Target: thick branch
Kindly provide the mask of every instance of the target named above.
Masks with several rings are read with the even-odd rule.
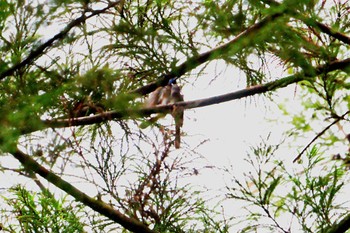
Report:
[[[328,26],[319,22],[315,21],[316,26],[320,29],[320,31],[333,37],[349,45],[350,45],[350,37],[346,36],[346,35],[336,31],[332,29]],[[309,26],[311,26],[310,23],[306,22],[308,21],[306,20],[303,22],[305,23]]]
[[[30,53],[26,58],[19,63],[6,70],[2,73],[0,75],[0,80],[1,80],[8,76],[12,75],[18,70],[26,66],[31,64],[37,58],[43,54],[46,49],[50,47],[57,41],[59,41],[65,38],[71,29],[77,26],[78,26],[90,18],[105,12],[107,10],[119,4],[120,0],[117,1],[113,2],[112,2],[106,7],[102,9],[93,11],[90,15],[86,16],[85,13],[83,15],[69,23],[64,29],[60,32],[31,52]]]
[[[162,105],[150,108],[132,109],[125,111],[111,111],[98,114],[91,116],[82,117],[71,119],[44,120],[43,125],[47,127],[60,128],[72,126],[76,126],[89,125],[103,122],[108,120],[129,118],[132,116],[147,116],[154,113],[170,113],[173,109],[174,105],[183,107],[185,109],[189,109],[207,106],[220,103],[229,101],[266,92],[275,89],[303,80],[302,76],[291,76],[283,79],[268,83],[267,84],[254,86],[234,92],[222,95],[207,98],[198,100],[191,101],[177,102],[176,104],[166,105]]]
[[[340,61],[336,61],[327,65],[316,67],[315,72],[312,74],[315,76],[310,76],[311,74],[306,75],[301,72],[281,79],[263,84],[250,87],[234,92],[198,100],[175,103],[175,105],[183,107],[185,109],[189,109],[207,106],[217,104],[263,93],[285,87],[291,84],[310,79],[322,73],[325,73],[340,69],[341,70],[347,70],[350,65],[350,58]],[[120,111],[111,111],[95,115],[71,119],[45,120],[43,122],[43,126],[56,128],[63,127],[87,125],[104,122],[105,121],[115,119],[123,119],[135,116],[146,116],[155,113],[167,113],[171,111],[174,105],[166,105],[162,106],[158,106],[151,108],[132,109]]]
[[[246,30],[241,33],[236,37],[230,41],[213,49],[198,55],[191,57],[168,73],[160,77],[158,81],[149,84],[145,86],[139,88],[131,92],[131,94],[135,94],[143,96],[155,90],[157,87],[166,85],[170,79],[182,76],[193,69],[206,62],[212,60],[219,58],[221,54],[226,54],[229,50],[232,54],[239,51],[250,43],[254,42],[253,38],[257,38],[262,29],[272,21],[281,16],[283,13],[277,13],[266,18],[250,27]],[[288,11],[292,11],[292,13],[298,16],[303,22],[309,26],[315,27],[319,28],[322,32],[327,34],[345,43],[350,45],[350,37],[347,36],[339,32],[334,31],[328,26],[319,22],[306,17],[296,11],[294,11],[288,7]],[[264,0],[267,2],[276,6],[281,4],[273,0]]]
[[[338,224],[334,224],[331,228],[326,231],[326,233],[343,233],[348,232],[346,231],[350,229],[350,214],[347,214]]]
[[[220,58],[221,54],[227,54],[228,51],[233,54],[241,50],[245,47],[256,42],[255,38],[258,38],[262,33],[263,28],[268,25],[282,15],[282,13],[277,13],[265,18],[259,22],[253,25],[238,35],[233,39],[228,42],[208,51],[198,55],[193,56],[189,58],[184,62],[166,74],[161,76],[158,81],[149,84],[145,86],[139,88],[131,92],[131,94],[135,94],[143,96],[155,90],[157,87],[166,85],[170,79],[174,78],[179,77],[190,71],[195,68],[208,61]]]
[[[346,44],[350,45],[350,37],[349,37],[346,35],[341,33],[334,30],[330,27],[326,25],[315,20],[305,16],[297,11],[289,7],[288,10],[290,12],[295,15],[307,25],[310,27],[315,27],[319,29],[322,32],[339,40]],[[271,5],[277,6],[281,6],[281,3],[278,2],[274,0],[265,0],[263,1]]]
[[[92,198],[79,190],[75,187],[58,176],[54,173],[48,170],[42,166],[33,159],[28,155],[17,149],[17,150],[11,154],[30,172],[34,172],[38,174],[57,187],[74,197],[77,201],[81,202],[87,206],[114,221],[122,226],[126,229],[132,232],[143,233],[155,233],[154,231],[150,230],[147,226],[136,220],[128,217],[123,214],[117,210],[114,209],[109,205],[99,200]]]
[[[158,81],[149,84],[145,86],[139,88],[131,92],[131,94],[135,94],[143,96],[155,90],[157,87],[166,85],[170,79],[182,76],[186,73],[208,61],[220,58],[221,54],[226,54],[228,50],[232,53],[235,53],[241,50],[248,45],[255,42],[254,38],[258,37],[264,27],[274,20],[282,15],[282,13],[277,13],[266,18],[250,27],[246,30],[241,33],[236,37],[228,42],[215,48],[203,53],[189,58],[184,62],[180,65],[176,67],[168,73],[160,77]],[[315,27],[319,28],[322,32],[327,34],[347,44],[350,44],[350,37],[347,36],[339,32],[334,31],[330,27],[326,25],[306,17],[296,11],[292,9],[288,8],[293,14],[298,16],[303,22],[309,26]],[[267,2],[276,6],[281,4],[273,0],[264,0]]]

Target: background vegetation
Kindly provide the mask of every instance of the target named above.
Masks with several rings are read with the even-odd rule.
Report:
[[[0,0],[0,125],[1,175],[3,181],[0,227],[3,232],[346,232],[350,227],[348,180],[350,131],[349,126],[350,84],[348,76],[350,71],[349,5],[348,1],[314,0],[284,1],[258,0],[194,1],[148,0]],[[218,196],[202,195],[209,191],[188,182],[184,179],[199,173],[192,165],[201,159],[195,147],[185,143],[192,133],[183,130],[182,149],[174,149],[173,121],[167,117],[142,130],[139,125],[146,122],[151,114],[172,112],[173,105],[148,108],[143,107],[144,98],[158,87],[166,85],[170,79],[177,79],[178,85],[196,87],[197,81],[212,75],[209,87],[219,80],[225,69],[239,70],[231,78],[245,88],[218,96],[178,103],[187,113],[191,109],[259,95],[268,103],[281,103],[278,90],[295,84],[295,99],[302,101],[298,112],[291,109],[292,99],[280,105],[280,111],[286,116],[282,119],[291,126],[278,144],[271,142],[269,136],[247,150],[247,154],[234,156],[244,157],[251,169],[245,173],[235,175],[232,168],[226,167],[224,171],[227,182],[225,192]],[[275,63],[284,70],[284,76],[275,75]],[[281,146],[290,149],[281,156]],[[213,64],[220,64],[215,71],[209,67]],[[234,210],[227,215],[225,208]]]

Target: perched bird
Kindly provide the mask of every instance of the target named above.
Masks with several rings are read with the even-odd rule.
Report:
[[[170,103],[171,92],[172,88],[171,84],[170,84],[166,85],[166,86],[162,88],[162,91],[159,99],[160,103],[158,104],[162,105],[166,105]]]
[[[165,105],[169,103],[169,100],[171,92],[171,86],[169,83],[168,85],[163,87],[159,87],[149,95],[148,99],[146,100],[145,105],[147,107],[153,107],[159,105]]]
[[[149,95],[149,96],[146,100],[144,106],[147,107],[154,107],[160,105],[167,105],[169,102],[169,100],[171,92],[171,86],[169,83],[168,85],[163,87],[159,87]],[[160,113],[153,117],[152,117],[146,121],[142,122],[139,127],[142,128],[146,128],[150,125],[153,124],[166,115],[162,113]]]
[[[152,107],[160,105],[164,105],[173,104],[183,101],[183,97],[180,87],[176,83],[175,79],[171,79],[167,85],[163,87],[159,87],[153,92],[149,96],[145,103],[145,107]],[[174,106],[171,114],[175,121],[175,148],[180,148],[180,142],[181,128],[183,124],[183,114],[184,116],[183,108],[178,106]],[[147,123],[143,123],[139,126],[142,128],[146,128],[150,124],[155,122],[166,115],[159,113],[156,117],[152,117]]]
[[[175,121],[175,148],[180,148],[180,143],[181,127],[183,126],[183,122],[184,112],[183,108],[178,106],[174,106],[173,108],[172,115]],[[184,101],[183,95],[181,94],[181,90],[179,86],[178,85],[174,83],[171,87],[170,99],[169,104],[175,104],[175,103]]]

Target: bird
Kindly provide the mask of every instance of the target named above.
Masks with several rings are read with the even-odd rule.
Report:
[[[173,108],[171,115],[173,116],[175,123],[175,147],[176,149],[180,148],[180,143],[181,139],[180,138],[181,132],[181,128],[183,125],[184,112],[183,107],[178,106],[174,105]],[[175,103],[180,102],[184,101],[184,97],[181,93],[181,88],[175,83],[171,84],[171,88],[169,104],[177,104]]]
[[[159,87],[149,95],[149,96],[146,100],[144,106],[150,108],[160,105],[166,105],[169,103],[171,91],[171,85],[169,82],[167,85],[163,87]],[[156,122],[161,118],[162,118],[167,114],[162,113],[158,113],[156,116],[152,117],[146,121],[145,121],[140,124],[140,128],[146,128],[150,125]]]
[[[184,100],[183,96],[181,93],[181,89],[176,83],[176,79],[170,79],[167,85],[163,87],[159,87],[149,95],[148,99],[145,102],[145,107],[154,107],[160,105],[175,104]],[[176,149],[180,148],[180,142],[181,128],[183,125],[183,117],[184,113],[183,108],[178,106],[174,105],[171,114],[174,119],[175,123],[175,142],[174,144]],[[152,123],[155,123],[159,119],[165,116],[165,114],[160,113],[155,117],[150,118],[147,123],[143,123],[139,126],[142,128],[145,128]]]
[[[149,95],[145,102],[145,107],[154,107],[160,105],[165,105],[169,104],[169,102],[171,91],[171,84],[167,84],[167,85],[163,87],[159,87]]]

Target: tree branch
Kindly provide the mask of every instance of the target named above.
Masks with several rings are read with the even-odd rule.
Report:
[[[339,40],[340,41],[344,42],[346,44],[350,45],[350,37],[346,36],[346,35],[341,33],[334,30],[328,26],[319,22],[315,21],[316,26],[320,29],[320,31],[333,37]],[[308,25],[308,26],[312,26],[310,22],[309,24],[307,20],[303,21],[305,20],[302,21]]]
[[[350,58],[339,61],[335,61],[327,65],[320,66],[316,67],[312,77],[311,74],[306,75],[302,72],[263,84],[250,87],[230,93],[221,95],[198,100],[179,102],[175,104],[169,105],[158,106],[150,108],[132,109],[117,111],[111,111],[91,116],[82,117],[70,119],[65,119],[43,120],[42,122],[44,127],[60,128],[64,127],[75,126],[89,125],[103,122],[108,120],[129,118],[133,116],[146,116],[155,113],[169,113],[175,105],[183,107],[185,109],[189,109],[207,106],[217,104],[263,93],[285,87],[291,84],[310,79],[322,73],[327,73],[336,70],[347,70],[350,65]],[[33,132],[31,131],[26,133]]]
[[[11,153],[29,172],[35,172],[54,185],[74,197],[77,201],[81,202],[92,209],[101,214],[118,223],[126,229],[132,232],[141,233],[155,233],[155,231],[151,230],[145,225],[135,219],[130,218],[126,216],[117,210],[112,208],[111,206],[99,200],[95,200],[95,199],[87,195],[69,183],[58,176],[54,173],[48,170],[35,161],[32,157],[28,155],[18,149]]]
[[[163,75],[156,81],[130,92],[130,94],[134,94],[143,96],[155,90],[157,87],[166,85],[170,79],[176,78],[181,76],[202,64],[208,61],[220,58],[221,54],[227,54],[228,51],[233,54],[239,51],[243,48],[255,42],[258,37],[262,34],[263,28],[268,25],[282,15],[282,13],[277,13],[272,15],[265,18],[259,22],[253,25],[238,35],[233,39],[228,42],[201,54],[193,56],[189,58],[184,62],[172,70],[168,73]]]
[[[26,66],[31,64],[34,60],[43,54],[45,50],[54,44],[54,42],[59,41],[65,38],[71,29],[77,26],[78,26],[90,18],[105,12],[107,10],[119,4],[120,0],[116,0],[118,1],[112,2],[106,7],[102,9],[93,11],[90,15],[86,16],[85,12],[78,18],[69,23],[63,30],[44,43],[34,50],[30,52],[30,53],[25,59],[6,70],[0,74],[0,80],[4,79],[6,77],[14,74],[14,72]]]
[[[258,37],[261,32],[264,27],[274,20],[282,15],[282,13],[277,13],[265,18],[259,22],[253,25],[241,33],[236,37],[230,41],[226,43],[208,51],[198,55],[190,57],[184,62],[172,70],[168,73],[163,75],[156,81],[130,92],[130,94],[135,94],[143,96],[153,91],[160,86],[165,86],[168,82],[171,79],[179,77],[183,75],[187,72],[191,70],[208,61],[213,60],[219,58],[221,54],[225,54],[228,50],[233,53],[240,51],[242,48],[255,41],[256,40],[252,39]],[[325,33],[345,43],[350,45],[350,38],[344,34],[335,31],[328,26],[317,21],[306,17],[296,11],[289,8],[284,10],[290,11],[294,14],[298,16],[303,22],[309,26],[315,26],[321,30],[321,32]],[[273,0],[264,0],[269,4],[277,6],[280,6],[281,4]]]
[[[325,232],[328,233],[345,233],[349,228],[350,230],[350,214],[347,214],[339,223],[335,224],[329,229]]]
[[[346,36],[346,35],[341,33],[334,30],[330,27],[313,19],[307,17],[297,11],[292,9],[289,6],[288,11],[297,16],[297,18],[304,22],[307,25],[311,27],[315,27],[315,26],[322,32],[339,40],[346,44],[350,45],[350,37]],[[271,5],[277,6],[281,6],[282,4],[274,0],[265,0],[263,1]]]

